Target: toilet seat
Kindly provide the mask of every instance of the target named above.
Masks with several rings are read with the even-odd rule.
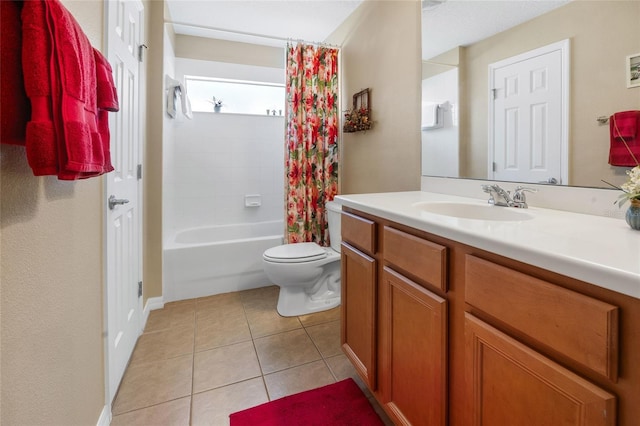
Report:
[[[295,243],[282,245],[268,249],[264,252],[263,257],[266,261],[277,263],[302,263],[314,261],[326,258],[328,254],[325,248],[313,242],[307,242],[303,243]]]

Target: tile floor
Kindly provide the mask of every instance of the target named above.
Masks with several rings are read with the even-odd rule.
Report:
[[[289,318],[279,316],[276,310],[278,287],[272,286],[263,288],[170,303],[163,308],[150,313],[144,332],[137,344],[112,407],[113,426],[154,425],[228,425],[230,413],[257,405],[292,394],[333,383],[348,377],[353,377],[366,394],[386,424],[391,425],[342,352],[340,346],[340,308],[315,314]]]

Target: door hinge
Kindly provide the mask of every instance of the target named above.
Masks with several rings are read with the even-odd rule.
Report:
[[[138,284],[138,297],[142,297],[143,291],[142,285],[142,281],[139,281]]]
[[[147,49],[148,47],[146,44],[142,44],[138,46],[138,58],[139,62],[143,62],[143,57],[144,49]]]
[[[498,89],[496,88],[495,88],[491,89],[492,96],[491,94],[493,100],[497,99],[497,93]]]
[[[141,180],[142,178],[142,164],[138,164],[137,167],[137,180]]]
[[[492,162],[492,171],[495,172],[497,171],[497,164],[496,162]]]

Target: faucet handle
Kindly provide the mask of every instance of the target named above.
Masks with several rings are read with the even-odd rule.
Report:
[[[493,185],[483,184],[481,187],[484,192],[489,194],[489,198],[487,202],[492,205],[495,204],[495,200],[494,196],[495,190],[493,187]]]
[[[527,208],[526,197],[525,192],[537,193],[537,189],[521,186],[517,186],[514,192],[513,198],[514,204],[517,207],[523,208]]]
[[[517,186],[515,189],[515,193],[522,192],[530,192],[534,193],[538,192],[538,190],[534,188],[521,186]]]

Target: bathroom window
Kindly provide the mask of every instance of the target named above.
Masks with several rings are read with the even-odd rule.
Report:
[[[284,115],[285,95],[285,88],[283,84],[212,78],[189,76],[185,76],[186,89],[194,112],[208,112],[280,116]]]

